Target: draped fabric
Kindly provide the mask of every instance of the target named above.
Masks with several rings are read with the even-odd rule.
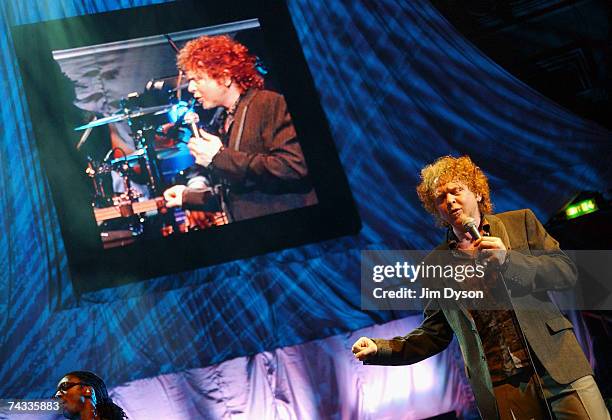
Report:
[[[428,250],[441,236],[432,233],[414,194],[420,168],[439,156],[449,154],[469,154],[489,177],[495,210],[500,212],[529,206],[545,221],[577,191],[584,189],[605,190],[610,184],[610,170],[607,166],[612,150],[609,132],[566,111],[508,74],[457,33],[434,8],[422,1],[333,2],[307,1],[292,4],[292,16],[296,27],[326,28],[318,31],[301,32],[301,42],[329,120],[363,218],[367,222],[363,233],[368,239]]]
[[[0,397],[48,397],[65,371],[88,368],[101,374],[134,418],[194,418],[223,418],[243,414],[245,418],[370,418],[386,412],[392,418],[419,418],[437,413],[415,411],[416,388],[423,390],[418,404],[439,408],[438,413],[453,409],[470,413],[469,392],[457,363],[458,351],[455,345],[440,357],[408,368],[362,367],[350,359],[349,346],[357,336],[347,333],[407,315],[359,310],[359,251],[365,249],[429,249],[443,238],[418,203],[414,190],[420,168],[440,155],[467,153],[489,174],[496,211],[530,207],[545,221],[576,191],[609,189],[611,144],[610,132],[565,110],[510,76],[465,40],[427,2],[382,0],[374,2],[295,0],[288,5],[364,224],[358,235],[92,293],[76,299],[69,280],[65,251],[49,190],[31,133],[31,118],[21,92],[21,82],[10,37],[10,25],[157,3],[153,1],[60,0],[52,2],[2,0],[0,41],[1,101],[0,177],[2,234],[0,240]],[[415,317],[365,332],[383,336],[404,333],[414,325]],[[421,389],[428,371],[435,373],[432,388]],[[153,395],[138,396],[137,383],[147,387]]]
[[[421,316],[414,316],[378,326],[297,345],[228,360],[216,365],[127,382],[113,389],[110,397],[127,412],[129,418],[174,420],[191,419],[311,419],[334,418],[343,419],[368,418],[423,419],[464,406],[466,410],[458,412],[469,419],[473,409],[473,398],[469,387],[457,378],[462,375],[463,367],[456,342],[447,351],[413,367],[394,367],[366,366],[354,359],[350,352],[350,344],[361,336],[398,335],[419,325]],[[24,419],[53,419],[53,416],[25,417],[19,416]]]
[[[74,85],[76,99],[73,103],[80,109],[108,115],[117,112],[120,107],[119,100],[128,93],[140,91],[151,80],[174,76],[178,73],[174,51],[164,36],[157,35],[133,40],[125,40],[108,44],[53,51],[53,57],[60,66],[62,71]],[[248,21],[215,26],[211,29],[190,30],[167,34],[181,48],[187,40],[206,35],[215,35],[221,33],[230,33],[233,37],[239,31],[260,28],[259,22],[255,19]]]

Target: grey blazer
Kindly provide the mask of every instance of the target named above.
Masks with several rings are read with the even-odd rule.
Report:
[[[572,261],[559,249],[558,242],[548,234],[531,210],[524,209],[484,217],[489,222],[491,235],[501,238],[507,248],[513,251],[503,274],[520,327],[537,358],[555,381],[561,384],[566,384],[585,376],[594,374],[574,334],[572,325],[551,301],[546,292],[550,290],[559,290],[574,286],[577,278],[577,270]],[[481,341],[472,318],[466,309],[459,304],[430,302],[430,306],[425,310],[423,322],[418,328],[404,336],[391,339],[374,339],[378,347],[377,355],[366,360],[365,364],[395,365],[415,363],[438,353],[447,347],[455,333],[465,362],[467,375],[482,417],[486,420],[499,418],[491,380]],[[444,243],[435,250],[448,250],[448,245]]]

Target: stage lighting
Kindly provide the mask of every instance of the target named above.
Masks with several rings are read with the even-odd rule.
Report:
[[[596,202],[595,198],[590,198],[574,203],[570,204],[565,210],[565,215],[567,220],[573,219],[596,211],[599,209]]]

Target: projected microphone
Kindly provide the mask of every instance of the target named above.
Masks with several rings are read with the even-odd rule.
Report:
[[[481,239],[481,236],[476,225],[474,218],[469,217],[465,217],[462,222],[463,227],[465,231],[466,232],[470,234],[474,241]]]
[[[192,131],[195,138],[202,139],[198,129],[197,124],[199,121],[199,117],[197,113],[192,111],[188,111],[183,117],[183,121],[189,125]]]

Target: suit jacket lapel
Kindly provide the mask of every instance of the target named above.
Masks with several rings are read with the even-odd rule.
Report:
[[[502,241],[508,250],[510,250],[510,240],[504,224],[497,216],[493,215],[488,215],[483,218],[490,224],[490,235],[495,237],[499,237]]]
[[[235,116],[228,143],[228,149],[236,150],[236,151],[240,150],[240,143],[241,143],[244,131],[244,126],[250,102],[254,97],[258,89],[251,89],[245,93],[243,98],[240,101],[236,110]]]

